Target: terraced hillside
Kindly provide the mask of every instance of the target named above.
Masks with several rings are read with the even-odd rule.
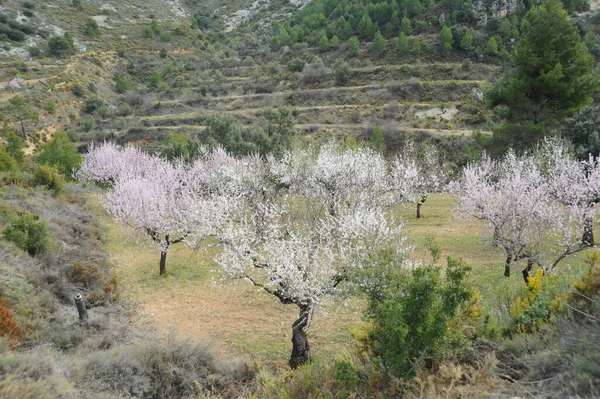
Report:
[[[501,118],[485,108],[484,90],[510,68],[510,54],[514,49],[518,26],[519,2],[503,2],[496,8],[484,1],[459,10],[466,15],[451,13],[447,1],[433,2],[419,14],[405,10],[413,26],[406,37],[407,49],[398,48],[395,27],[379,26],[374,13],[375,26],[385,32],[385,52],[374,51],[372,39],[361,36],[359,23],[355,31],[361,37],[358,48],[351,53],[349,40],[334,41],[336,34],[342,35],[340,24],[333,16],[337,8],[311,34],[311,7],[300,3],[266,2],[203,3],[174,0],[166,3],[153,1],[114,3],[91,0],[76,8],[70,0],[42,3],[7,0],[0,7],[0,13],[24,26],[38,24],[38,31],[26,35],[25,42],[10,41],[5,44],[0,73],[0,104],[6,125],[21,129],[32,145],[58,130],[65,130],[83,149],[89,141],[115,137],[120,143],[133,142],[157,151],[169,133],[182,133],[192,137],[206,128],[207,118],[221,114],[233,116],[245,125],[254,126],[267,108],[291,107],[299,135],[306,140],[324,140],[347,135],[359,139],[368,139],[377,125],[381,127],[389,149],[393,149],[409,135],[421,139],[432,138],[452,149],[474,144],[473,133],[487,134]],[[45,52],[34,58],[18,58],[28,49],[43,49],[47,36],[69,31],[79,52],[69,58],[48,57]],[[439,30],[452,19],[453,47],[451,54],[442,55]],[[98,22],[99,36],[91,37],[84,29],[89,19]],[[487,38],[497,38],[499,47],[495,53],[485,49]],[[23,97],[25,106],[17,109],[8,103],[12,97]],[[344,15],[351,21],[363,12],[360,8],[346,10]],[[287,30],[296,34],[299,27],[304,27],[303,38],[286,39]],[[586,23],[593,20],[593,9],[579,17]],[[462,42],[467,33],[473,32],[473,45]],[[24,119],[18,115],[27,108],[34,114]],[[323,35],[330,44],[324,47],[320,41]]]

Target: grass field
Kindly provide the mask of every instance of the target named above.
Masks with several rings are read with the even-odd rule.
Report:
[[[135,324],[157,329],[165,335],[175,328],[181,337],[188,337],[197,343],[209,345],[217,352],[227,356],[249,356],[259,361],[285,365],[291,349],[291,326],[297,315],[297,307],[282,304],[275,298],[264,293],[245,283],[234,284],[220,279],[214,259],[218,247],[208,246],[193,252],[183,244],[173,246],[168,255],[166,276],[158,277],[159,250],[155,247],[139,245],[143,238],[129,228],[115,223],[95,202],[106,230],[105,246],[111,257],[119,277],[125,301],[137,307]],[[441,262],[448,256],[461,257],[474,268],[470,277],[473,286],[480,291],[486,311],[500,321],[507,318],[510,301],[524,286],[519,268],[515,268],[511,278],[503,277],[503,253],[484,244],[480,232],[481,226],[453,217],[454,198],[447,194],[432,195],[422,207],[423,218],[416,220],[414,207],[403,207],[400,211],[404,220],[405,230],[416,247],[414,256],[425,262],[431,261],[425,246],[429,236],[433,237],[442,250]],[[340,350],[352,348],[352,340],[348,327],[362,321],[362,303],[358,299],[344,302],[333,300],[318,309],[308,332],[313,354],[324,357],[332,356]],[[579,257],[575,257],[560,264],[558,282],[572,281],[573,275],[578,272]]]

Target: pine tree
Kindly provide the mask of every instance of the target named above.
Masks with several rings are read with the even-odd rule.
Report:
[[[334,35],[331,39],[329,43],[331,48],[338,49],[340,46],[340,39],[337,37],[339,36]]]
[[[390,22],[388,22],[385,26],[385,36],[388,37],[392,37],[394,34],[394,28],[392,23]]]
[[[420,54],[421,50],[421,42],[419,39],[415,39],[413,43],[412,52],[416,55]]]
[[[463,50],[467,50],[469,51],[473,49],[473,38],[474,40],[473,34],[469,31],[467,31],[461,40],[460,45],[460,46]]]
[[[353,36],[348,40],[347,45],[347,49],[349,56],[354,57],[354,56],[358,56],[360,52],[360,48],[358,38],[355,36]]]
[[[328,51],[330,46],[329,39],[328,41],[327,35],[325,31],[322,31],[321,35],[318,43],[320,52],[321,51]]]
[[[400,24],[400,32],[402,32],[406,34],[406,35],[410,35],[412,33],[413,29],[410,21],[407,17],[403,17]]]
[[[351,24],[348,22],[346,20],[343,16],[341,16],[338,21],[337,25],[337,29],[336,33],[338,37],[342,40],[346,40],[351,37],[353,32]]]
[[[408,39],[405,33],[401,32],[396,40],[396,46],[398,50],[401,54],[403,54],[407,53],[408,49]]]
[[[372,49],[373,53],[377,56],[381,56],[386,53],[386,48],[387,44],[380,31],[376,31],[375,37],[372,44]]]
[[[367,12],[365,13],[361,19],[358,25],[358,32],[362,39],[368,39],[366,40],[372,39],[375,32],[376,28]]]
[[[373,132],[369,139],[369,144],[375,149],[381,152],[385,152],[385,143],[383,135],[382,128],[378,124],[373,131]]]
[[[394,29],[398,29],[400,25],[400,19],[398,13],[398,11],[394,11],[391,17],[390,21],[394,28]]]
[[[598,77],[594,73],[594,58],[581,40],[577,27],[569,18],[561,3],[556,0],[545,0],[539,5],[531,8],[524,19],[522,26],[521,37],[516,49],[514,58],[516,70],[507,75],[488,92],[488,101],[492,107],[500,105],[508,107],[507,122],[495,130],[491,143],[498,152],[511,145],[532,145],[536,140],[547,132],[548,127],[554,126],[564,119],[592,102],[592,95],[600,86]]]
[[[498,54],[498,45],[496,39],[492,36],[489,40],[486,47],[486,50],[489,55],[494,55]]]
[[[440,34],[440,48],[441,54],[445,57],[446,57],[451,53],[452,49],[453,36],[451,31],[447,26],[443,26],[441,31]]]

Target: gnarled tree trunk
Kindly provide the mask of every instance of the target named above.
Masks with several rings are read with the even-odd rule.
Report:
[[[421,209],[422,203],[420,202],[418,202],[416,208],[416,218],[421,218]]]
[[[524,268],[522,272],[524,280],[526,285],[528,285],[530,277],[530,273],[532,269],[533,265],[533,261],[532,259],[528,259],[527,262],[527,266]]]
[[[289,365],[292,369],[296,369],[299,366],[306,363],[310,360],[310,348],[305,330],[309,326],[313,308],[309,305],[302,305],[300,308],[300,316],[294,323],[292,327],[292,340],[293,348],[291,356],[289,360]]]

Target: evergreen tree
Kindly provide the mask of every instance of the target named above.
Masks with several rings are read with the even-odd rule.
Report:
[[[347,45],[347,49],[349,56],[353,57],[358,56],[360,52],[360,48],[358,38],[355,36],[353,36],[348,40]]]
[[[321,51],[328,51],[330,46],[329,39],[328,41],[327,35],[325,31],[322,31],[321,35],[318,43],[320,52]]]
[[[505,18],[506,19],[503,19],[499,29],[499,32],[502,38],[506,40],[510,39],[512,35],[512,26],[509,19]]]
[[[492,87],[488,93],[488,100],[491,106],[502,106],[507,110],[506,114],[507,122],[495,130],[491,144],[499,153],[508,146],[515,145],[523,146],[532,144],[540,137],[546,133],[548,127],[556,124],[592,102],[591,96],[599,87],[599,79],[594,73],[594,59],[581,39],[578,31],[558,0],[545,0],[538,6],[532,7],[523,20],[521,38],[516,49],[514,58],[516,70],[503,78],[501,82]]]
[[[377,56],[381,56],[385,53],[387,44],[380,31],[376,31],[375,37],[372,44],[372,49],[373,53]]]
[[[492,36],[489,40],[486,47],[486,50],[489,55],[494,55],[498,54],[498,45],[496,39]]]
[[[400,32],[402,32],[406,34],[406,35],[410,35],[412,33],[413,29],[410,21],[407,17],[403,17],[400,24]]]
[[[396,46],[398,50],[401,54],[404,54],[408,52],[408,39],[405,33],[401,32],[396,40]]]
[[[447,26],[443,26],[441,31],[440,34],[440,48],[441,54],[445,57],[446,57],[450,54],[452,50],[452,46],[453,38],[452,31]]]
[[[398,29],[400,25],[400,20],[399,16],[398,11],[394,11],[391,17],[390,22],[392,25],[394,29]]]
[[[460,45],[460,47],[464,50],[469,50],[467,51],[473,50],[473,38],[474,40],[473,34],[469,31],[467,31],[461,40]]]
[[[348,22],[346,20],[343,16],[341,16],[338,21],[337,25],[337,29],[336,33],[338,37],[342,40],[346,40],[352,36],[353,32],[351,24]]]
[[[373,132],[369,139],[369,144],[375,149],[381,152],[385,152],[385,144],[382,129],[378,124],[373,131]]]
[[[369,40],[373,38],[377,28],[373,23],[368,13],[364,13],[358,25],[358,33],[361,38]]]
[[[416,55],[420,54],[421,50],[421,42],[419,39],[415,39],[413,43],[412,52]]]
[[[329,43],[331,48],[338,49],[340,46],[340,39],[337,37],[339,36],[334,35],[331,39]]]
[[[388,22],[385,26],[385,36],[388,37],[392,37],[394,34],[394,28],[391,22]]]

